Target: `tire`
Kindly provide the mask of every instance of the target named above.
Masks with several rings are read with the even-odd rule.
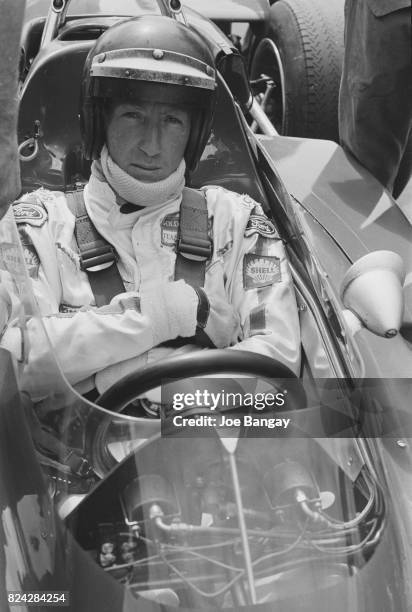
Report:
[[[252,59],[250,73],[252,81],[265,74],[272,78],[275,84],[263,106],[279,134],[338,141],[338,100],[343,54],[344,10],[344,0],[279,0],[270,7],[270,16],[264,36],[258,44]]]

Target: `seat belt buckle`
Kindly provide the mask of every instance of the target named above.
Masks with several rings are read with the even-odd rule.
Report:
[[[179,238],[177,246],[177,252],[182,256],[187,259],[194,261],[206,261],[210,259],[212,255],[212,244],[211,240],[207,240],[199,238],[192,237],[189,241],[186,236],[186,240]]]
[[[80,267],[83,272],[96,272],[108,268],[116,262],[118,258],[115,249],[110,245],[107,244],[103,246],[86,250],[80,255]]]

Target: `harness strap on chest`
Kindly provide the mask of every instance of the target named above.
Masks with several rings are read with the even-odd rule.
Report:
[[[193,287],[204,287],[206,266],[207,260],[211,258],[212,254],[212,242],[208,233],[208,214],[206,197],[204,193],[190,188],[183,188],[177,246],[177,253],[175,267],[175,280],[183,279],[187,283]]]
[[[84,201],[83,189],[66,193],[67,201],[69,208],[75,217],[75,236],[80,253],[81,269],[87,273],[89,281],[97,306],[108,305],[114,296],[126,291],[116,263],[117,256],[114,248],[98,233],[87,212]],[[211,258],[212,252],[212,242],[208,234],[208,215],[206,198],[203,193],[189,188],[184,188],[182,198],[180,213],[175,270],[175,280],[182,279],[193,287],[200,287],[204,285],[207,260]]]
[[[86,272],[96,303],[98,307],[109,304],[113,297],[126,291],[116,263],[117,256],[114,249],[97,231],[86,210],[84,200],[83,189],[66,193],[68,206],[75,217],[75,236],[80,253],[80,261],[81,269]]]

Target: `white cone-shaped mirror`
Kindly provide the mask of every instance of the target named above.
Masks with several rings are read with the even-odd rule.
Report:
[[[352,311],[370,331],[388,338],[395,336],[398,332],[401,325],[404,306],[402,287],[405,275],[403,263],[399,255],[391,251],[381,250],[367,254],[353,264],[346,273],[342,282],[341,295],[345,307]]]

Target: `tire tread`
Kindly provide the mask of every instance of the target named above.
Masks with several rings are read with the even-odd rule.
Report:
[[[284,63],[286,87],[286,135],[328,139],[338,141],[338,100],[343,54],[343,0],[279,0],[270,7],[270,19],[266,31],[266,36],[274,41],[280,52]]]

